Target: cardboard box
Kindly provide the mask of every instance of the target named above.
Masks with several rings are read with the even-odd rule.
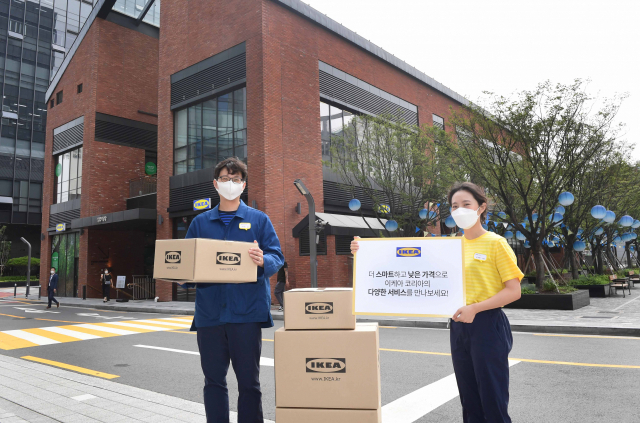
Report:
[[[381,423],[381,409],[373,410],[329,409],[313,409],[291,408],[276,408],[276,422],[279,423]]]
[[[192,239],[156,240],[154,272],[153,278],[183,282],[230,283],[257,282],[257,266],[250,258],[248,250],[253,247],[254,243],[195,238]]]
[[[275,332],[275,371],[276,407],[289,408],[362,409],[377,410],[381,405],[381,393],[379,355],[379,333],[377,323],[358,323],[354,330],[285,330],[281,328]]]
[[[284,293],[285,310],[284,315],[284,326],[286,330],[299,329],[355,329],[356,323],[356,316],[352,314],[353,290],[349,288],[306,288],[289,290]]]

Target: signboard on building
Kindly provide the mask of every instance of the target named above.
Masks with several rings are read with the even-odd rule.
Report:
[[[203,198],[205,199],[194,200],[193,205],[193,210],[195,211],[199,211],[209,209],[211,209],[211,198]]]
[[[392,238],[360,239],[358,251],[354,260],[354,314],[373,315],[451,317],[457,309],[467,304],[464,281],[464,259],[462,237],[447,237],[445,238]]]
[[[103,223],[107,223],[108,221],[108,215],[101,215],[96,217],[96,220],[98,224]]]
[[[145,165],[145,173],[148,175],[155,175],[157,172],[157,167],[155,163],[151,162],[147,162]]]
[[[59,262],[59,254],[58,252],[54,252],[53,254],[52,252],[51,263],[51,267],[55,268],[57,273],[58,270]]]
[[[61,175],[62,170],[62,166],[59,162],[55,167],[55,176],[58,177]]]
[[[66,223],[60,223],[56,225],[56,232],[64,232],[66,229]]]
[[[126,276],[117,276],[116,288],[119,289],[123,289],[125,288]]]

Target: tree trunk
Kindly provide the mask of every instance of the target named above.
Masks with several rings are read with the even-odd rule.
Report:
[[[545,266],[544,262],[543,253],[539,247],[533,251],[536,269],[536,286],[538,290],[542,290],[544,282],[545,272]]]
[[[630,245],[629,243],[624,247],[626,247],[627,261],[627,268],[631,268],[633,267],[631,257]]]
[[[570,258],[571,267],[572,279],[578,279],[579,277],[579,272],[580,264],[576,257],[575,251],[571,250],[570,253],[571,253]]]
[[[596,273],[600,275],[604,274],[603,269],[603,262],[602,251],[602,247],[603,246],[599,245],[596,247],[597,261],[597,267],[595,267]]]

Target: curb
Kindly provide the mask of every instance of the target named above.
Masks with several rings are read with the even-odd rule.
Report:
[[[585,327],[579,326],[537,325],[511,324],[512,331],[517,332],[537,333],[560,334],[583,335],[617,336],[640,337],[640,328],[608,327]],[[166,309],[129,306],[112,305],[102,305],[80,304],[73,303],[64,305],[72,307],[89,308],[103,310],[150,313],[157,313],[181,315],[194,315],[195,310],[185,309]],[[377,323],[381,326],[440,329],[447,329],[447,322],[438,322],[418,320],[374,319],[357,319],[358,322],[367,323]],[[274,320],[284,321],[284,316],[280,314],[272,316]],[[43,304],[47,302],[35,300],[34,303]]]

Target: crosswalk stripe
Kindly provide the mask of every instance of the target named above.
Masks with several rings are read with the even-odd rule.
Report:
[[[67,335],[43,330],[40,328],[30,328],[28,329],[23,329],[24,331],[40,336],[57,341],[61,343],[72,342],[79,341],[79,338],[71,337]]]
[[[37,344],[27,341],[23,339],[19,338],[0,332],[0,349],[5,350],[10,350],[29,347],[37,346]]]
[[[138,320],[140,321],[136,321],[136,322],[152,324],[169,326],[174,327],[186,328],[190,328],[192,326],[189,324],[182,324],[171,322],[166,322],[155,320]]]
[[[156,331],[169,330],[170,328],[156,326],[142,325],[134,323],[128,322],[109,322],[110,325],[124,326],[127,327]]]
[[[61,342],[55,340],[38,335],[21,330],[10,330],[8,331],[4,331],[4,333],[24,340],[28,341],[37,345],[44,345],[57,344]]]
[[[192,322],[193,318],[186,319],[174,318],[161,318],[156,320],[168,320],[172,321],[185,322],[190,324]]]
[[[108,327],[104,326],[100,326],[92,324],[82,324],[78,325],[73,325],[81,328],[91,329],[97,331],[101,331],[113,334],[120,335],[128,335],[137,333],[137,332],[115,328]]]
[[[99,338],[107,338],[117,336],[119,334],[109,333],[105,331],[100,331],[88,328],[77,326],[64,326],[63,329],[67,329],[73,331],[95,336]]]
[[[99,339],[102,337],[92,334],[85,333],[77,330],[71,330],[66,328],[60,327],[46,327],[41,329],[43,330],[60,334],[75,338],[82,340],[95,339]]]

